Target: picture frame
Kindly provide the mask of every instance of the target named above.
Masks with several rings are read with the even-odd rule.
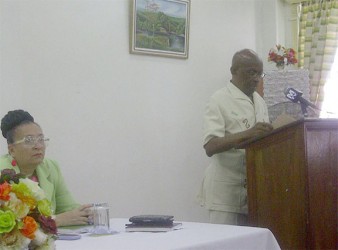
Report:
[[[190,0],[133,0],[132,8],[131,43],[130,52],[136,54],[146,54],[150,55],[172,57],[186,59],[188,58],[189,42]]]

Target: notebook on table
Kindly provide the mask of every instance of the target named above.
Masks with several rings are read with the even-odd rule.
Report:
[[[165,232],[174,230],[179,229],[182,227],[182,223],[174,223],[174,216],[170,215],[139,215],[128,218],[131,223],[125,225],[126,227],[126,231],[129,232]]]

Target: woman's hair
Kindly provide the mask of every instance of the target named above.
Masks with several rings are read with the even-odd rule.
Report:
[[[7,143],[13,143],[14,132],[17,127],[23,124],[34,123],[34,118],[27,112],[23,110],[12,110],[14,111],[10,111],[2,118],[1,123],[1,127],[2,135],[7,139]]]

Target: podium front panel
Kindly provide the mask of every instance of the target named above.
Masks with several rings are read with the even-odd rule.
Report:
[[[267,227],[273,232],[282,249],[337,249],[337,180],[338,158],[338,119],[328,120],[315,119],[307,121],[299,121],[290,126],[287,126],[260,139],[255,140],[245,145],[247,161],[248,189],[249,223],[253,226]]]

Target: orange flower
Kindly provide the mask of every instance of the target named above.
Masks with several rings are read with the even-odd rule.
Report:
[[[24,224],[22,229],[20,229],[21,233],[26,237],[30,239],[34,239],[35,237],[35,231],[37,230],[38,226],[38,225],[34,219],[33,217],[27,216],[23,219],[23,222]]]
[[[11,186],[6,182],[4,182],[4,183],[0,185],[0,200],[3,200],[8,201],[10,199],[10,195],[9,194],[11,190]]]

